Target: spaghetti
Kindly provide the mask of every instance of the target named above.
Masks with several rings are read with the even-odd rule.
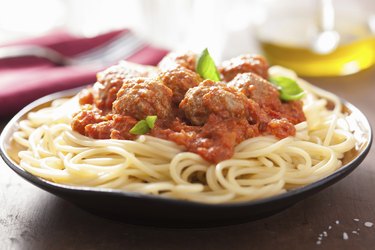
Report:
[[[54,100],[51,106],[28,114],[28,118],[20,122],[20,128],[13,136],[14,140],[24,148],[19,154],[20,166],[31,174],[53,182],[69,185],[113,189],[157,195],[172,198],[209,203],[220,203],[259,199],[279,194],[294,188],[312,183],[331,174],[342,165],[341,160],[346,152],[353,148],[356,142],[346,121],[346,114],[341,112],[342,108],[340,100],[333,94],[313,86],[302,80],[297,78],[294,72],[278,67],[270,67],[269,72],[270,76],[282,75],[295,79],[306,94],[303,100],[303,109],[307,120],[295,125],[296,134],[282,139],[269,135],[256,137],[245,140],[236,146],[232,158],[216,163],[206,161],[196,153],[186,152],[184,148],[170,141],[142,134],[136,140],[94,139],[82,135],[72,130],[71,125],[73,114],[79,110],[78,97]],[[328,102],[335,104],[333,109],[327,109]]]

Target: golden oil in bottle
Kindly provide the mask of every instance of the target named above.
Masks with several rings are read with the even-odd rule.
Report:
[[[332,76],[352,74],[369,67],[375,64],[375,38],[371,37],[367,37],[351,43],[341,45],[331,53],[324,55],[314,53],[310,48],[305,48],[291,47],[262,41],[261,46],[266,57],[267,57],[271,65],[281,65],[296,71],[297,74],[304,76]]]
[[[309,25],[305,24],[307,28],[302,28],[303,22],[294,21],[285,23],[284,28],[280,28],[280,24],[262,27],[264,32],[257,37],[260,41],[260,46],[271,65],[280,65],[291,69],[301,76],[335,76],[352,74],[367,68],[375,64],[375,36],[371,34],[368,28],[362,24],[350,24],[346,23],[337,26],[337,30],[340,35],[340,41],[337,48],[328,54],[321,54],[315,53],[311,47],[311,42],[314,37],[310,34],[306,35]],[[299,27],[295,28],[297,24]]]

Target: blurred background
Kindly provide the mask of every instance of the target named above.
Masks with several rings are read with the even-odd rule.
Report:
[[[285,0],[281,1],[271,0],[117,0],[0,0],[0,44],[8,43],[22,38],[39,36],[55,30],[66,30],[77,36],[91,37],[113,30],[128,28],[147,41],[157,46],[172,50],[190,49],[198,52],[207,46],[216,60],[223,60],[245,52],[264,53],[273,64],[281,64],[294,69],[303,75],[315,76],[350,74],[371,66],[375,60],[375,43],[373,39],[375,32],[375,0]],[[334,8],[333,13],[330,9],[322,10],[323,2],[331,2]],[[315,65],[326,61],[330,66],[321,71]],[[319,35],[328,30],[334,30],[333,38],[332,33]],[[315,48],[317,44],[324,47]],[[339,33],[339,40],[335,37]]]

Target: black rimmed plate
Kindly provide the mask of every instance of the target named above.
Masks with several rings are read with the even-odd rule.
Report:
[[[13,134],[18,128],[19,121],[25,118],[28,112],[48,106],[51,101],[58,98],[69,97],[77,93],[79,89],[74,89],[53,94],[40,99],[30,104],[20,111],[7,125],[2,132],[0,142],[0,153],[6,164],[19,175],[31,183],[42,189],[65,199],[91,212],[114,219],[139,224],[179,227],[202,227],[231,224],[253,220],[268,216],[280,211],[313,194],[329,186],[343,178],[353,171],[363,160],[369,151],[372,141],[372,133],[370,125],[363,113],[347,101],[343,100],[345,110],[349,113],[350,124],[358,142],[357,147],[345,154],[343,166],[329,176],[311,184],[285,193],[261,200],[222,204],[207,204],[166,198],[129,192],[82,187],[75,187],[53,183],[37,177],[27,172],[20,167],[15,160],[14,145],[11,139]]]

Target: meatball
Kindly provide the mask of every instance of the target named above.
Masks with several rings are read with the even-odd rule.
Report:
[[[116,65],[112,66],[105,70],[97,74],[97,78],[98,82],[103,83],[110,81],[121,80],[131,77],[149,77],[151,78],[157,76],[158,72],[158,68],[151,66],[147,66],[129,62],[125,61],[121,61]]]
[[[148,66],[144,66],[128,62],[123,61],[116,65],[115,65],[97,74],[97,82],[94,86],[92,90],[96,106],[100,109],[107,111],[110,111],[112,108],[112,104],[115,100],[118,92],[122,85],[125,79],[137,77],[152,77],[156,76],[158,72],[155,67]]]
[[[219,67],[219,71],[223,76],[224,80],[227,82],[231,80],[236,77],[236,75],[241,73],[252,72],[257,74],[265,79],[268,79],[268,64],[265,58],[258,55],[254,55],[246,54],[231,59],[223,62],[221,67]]]
[[[166,118],[172,114],[172,91],[159,80],[148,78],[136,78],[134,79],[128,79],[117,93],[117,98],[113,104],[113,112],[116,114],[133,117],[139,120],[143,119],[149,115],[157,115],[158,118]]]
[[[198,85],[203,79],[196,73],[186,68],[180,67],[182,66],[178,66],[170,70],[163,71],[160,75],[160,78],[166,86],[167,86],[173,91],[173,95],[172,99],[173,103],[178,105],[184,97],[187,90]]]
[[[162,59],[158,66],[161,70],[167,70],[171,68],[175,68],[176,66],[180,66],[188,69],[192,71],[195,71],[196,65],[196,56],[193,52],[189,51],[187,52],[174,52],[170,53]]]
[[[236,89],[244,94],[249,98],[250,98],[256,102],[262,107],[267,107],[278,110],[281,108],[281,102],[279,98],[279,93],[276,87],[271,83],[265,80],[259,76],[253,73],[245,73],[237,75],[232,81],[230,81],[227,85]]]
[[[249,102],[245,95],[229,87],[222,83],[216,83],[210,80],[205,80],[196,87],[189,89],[186,94],[184,99],[181,102],[179,106],[184,112],[185,116],[195,125],[203,125],[207,121],[210,114],[214,114],[222,118],[248,118],[249,114]]]

